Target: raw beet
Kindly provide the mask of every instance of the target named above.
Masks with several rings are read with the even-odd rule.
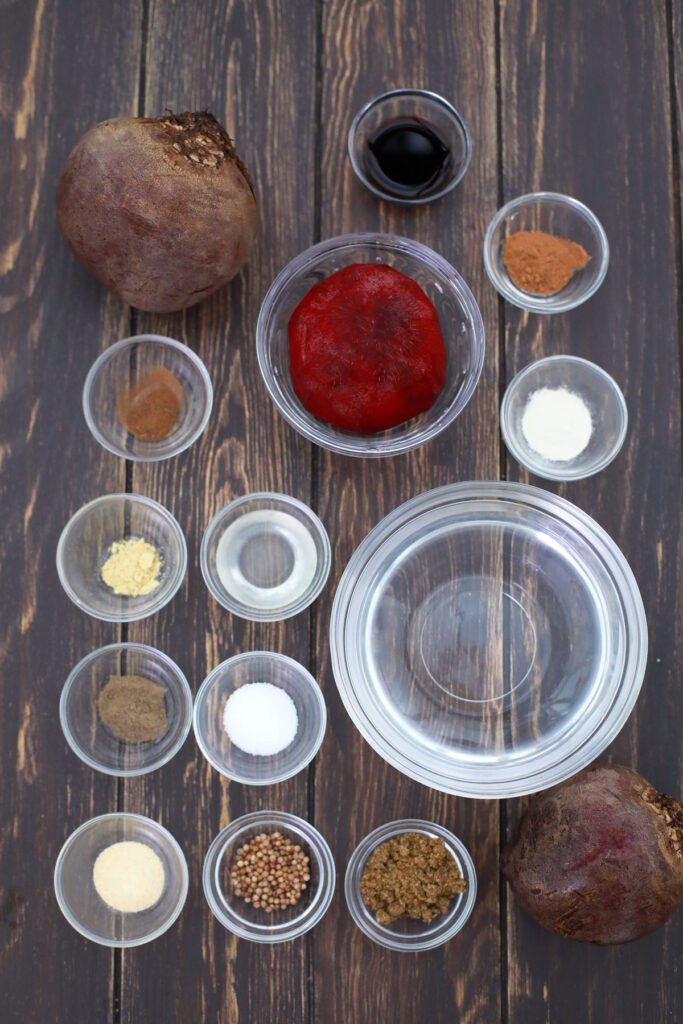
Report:
[[[250,181],[227,133],[211,114],[197,113],[170,114],[157,118],[114,118],[96,125],[83,136],[67,160],[56,191],[59,227],[74,253],[94,276],[128,303],[147,311],[170,312],[195,304],[226,284],[239,270],[248,257],[256,233],[256,206]]]
[[[304,407],[316,417],[342,429],[364,434],[377,433],[411,419],[432,406],[445,384],[446,352],[436,309],[417,282],[385,264],[354,264],[334,273],[311,288],[294,311],[289,322],[290,369],[293,388]]]
[[[536,799],[522,818],[515,840],[504,851],[501,867],[522,907],[541,925],[565,937],[600,944],[622,943],[644,936],[662,924],[683,899],[683,806],[669,796],[657,792],[643,777],[623,765],[596,765]]]

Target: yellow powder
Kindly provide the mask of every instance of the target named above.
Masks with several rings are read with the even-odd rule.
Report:
[[[102,580],[119,596],[141,596],[149,594],[157,588],[160,582],[161,558],[158,549],[150,543],[140,538],[130,538],[113,543],[101,570]]]

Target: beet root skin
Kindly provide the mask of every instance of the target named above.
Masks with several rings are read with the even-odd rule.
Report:
[[[63,236],[81,262],[97,279],[131,305],[147,311],[172,312],[200,302],[233,278],[248,258],[256,231],[256,204],[248,175],[234,150],[231,140],[219,123],[208,113],[186,113],[155,118],[114,118],[96,125],[82,137],[67,160],[57,187],[57,215]]]
[[[595,765],[537,798],[522,817],[516,836],[503,853],[502,869],[523,909],[542,926],[562,936],[585,942],[609,945],[631,941],[650,933],[663,924],[683,898],[683,806],[672,798],[657,792],[642,776],[622,765]]]

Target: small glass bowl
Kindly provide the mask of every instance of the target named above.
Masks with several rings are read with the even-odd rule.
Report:
[[[498,210],[488,227],[484,242],[483,253],[485,268],[491,282],[505,300],[524,310],[548,314],[565,312],[580,305],[593,295],[603,282],[609,264],[609,245],[603,226],[587,206],[575,199],[565,195],[549,192],[538,192],[516,198]],[[503,260],[503,249],[506,238],[517,231],[543,231],[575,242],[583,246],[591,258],[584,268],[576,272],[566,286],[558,292],[545,296],[528,293],[516,287],[509,275]]]
[[[395,455],[414,449],[428,442],[450,426],[467,405],[477,385],[483,365],[485,345],[484,327],[479,309],[469,287],[453,267],[434,251],[413,240],[384,234],[362,233],[337,237],[313,246],[292,260],[274,280],[262,304],[257,325],[257,353],[261,372],[270,395],[284,418],[309,441],[340,454],[364,458]],[[315,284],[342,268],[357,263],[387,264],[411,278],[423,289],[437,310],[447,353],[446,384],[433,406],[419,416],[386,431],[368,435],[358,434],[336,428],[315,417],[304,408],[294,390],[290,377],[288,323],[296,306]]]
[[[200,554],[201,569],[206,585],[219,604],[234,614],[251,621],[279,621],[300,613],[318,597],[326,583],[331,565],[331,548],[327,533],[318,516],[305,504],[290,496],[273,493],[257,493],[244,496],[229,503],[210,522],[203,536]],[[217,569],[220,562],[231,572],[232,589],[228,589]]]
[[[59,579],[68,597],[86,613],[97,619],[114,622],[132,622],[154,614],[169,602],[182,584],[187,564],[187,552],[185,539],[177,521],[162,505],[144,496],[133,494],[115,494],[98,497],[79,509],[64,527],[58,543],[56,557]],[[141,538],[153,544],[161,553],[162,565],[160,583],[151,594],[134,597],[119,596],[103,582],[101,575],[102,566],[113,543],[128,538]]]
[[[348,152],[353,169],[358,179],[372,194],[381,199],[403,205],[414,206],[434,202],[452,191],[463,178],[469,166],[472,153],[472,140],[466,124],[458,112],[447,100],[435,93],[419,89],[406,88],[389,91],[374,98],[355,115],[348,134]],[[418,197],[410,198],[384,190],[368,176],[367,158],[369,142],[383,126],[406,119],[415,121],[433,129],[450,150],[448,175]]]
[[[611,376],[596,364],[579,357],[560,355],[541,359],[528,365],[513,378],[504,395],[500,412],[501,432],[506,445],[513,457],[530,472],[541,478],[558,481],[578,480],[596,474],[607,466],[618,454],[626,436],[628,421],[627,406],[622,392]],[[579,395],[589,407],[593,424],[593,430],[587,446],[576,458],[568,461],[549,461],[529,446],[522,429],[522,418],[526,404],[531,394],[541,388],[556,388],[563,387]]]
[[[174,837],[158,823],[141,815],[119,812],[96,817],[84,823],[67,839],[58,856],[54,874],[55,893],[60,909],[73,928],[90,941],[109,947],[128,948],[152,941],[168,930],[181,913],[188,892],[188,868],[183,852]],[[99,854],[111,844],[123,841],[142,842],[153,849],[164,865],[166,880],[164,890],[158,902],[146,910],[128,913],[117,911],[106,904],[97,893],[93,881],[93,866]]]
[[[213,841],[205,858],[203,872],[203,888],[211,911],[222,925],[237,936],[254,942],[274,944],[294,939],[306,933],[320,921],[328,909],[334,893],[336,875],[334,861],[328,844],[319,832],[309,823],[293,814],[264,810],[245,815],[231,822]],[[261,833],[278,831],[295,843],[303,846],[310,858],[310,881],[298,904],[283,911],[271,913],[248,904],[237,896],[230,896],[228,875],[232,858],[238,849]]]
[[[237,655],[218,665],[205,679],[196,696],[193,717],[193,727],[197,742],[204,756],[217,771],[228,778],[248,785],[266,785],[278,783],[297,774],[314,758],[323,740],[327,718],[324,697],[315,679],[300,663],[284,655],[261,651]],[[274,755],[253,755],[245,752],[231,742],[223,724],[224,709],[230,695],[242,685],[266,681],[283,689],[295,703],[298,719],[298,728],[295,738],[288,747]]]
[[[126,338],[107,348],[97,359],[87,375],[83,391],[83,409],[87,425],[96,440],[106,449],[116,455],[133,461],[154,462],[175,456],[192,445],[206,427],[212,409],[213,391],[209,374],[199,357],[186,345],[168,337],[150,334]],[[122,395],[139,381],[145,373],[160,366],[174,375],[182,387],[183,399],[179,418],[169,435],[161,441],[153,442],[138,439],[127,431],[119,416],[118,404]]]
[[[192,695],[186,678],[176,664],[163,653],[149,646],[133,643],[117,643],[95,650],[80,661],[71,672],[62,691],[59,710],[61,726],[68,744],[77,756],[95,770],[117,777],[135,777],[154,771],[169,761],[181,748],[190,730],[192,722]],[[143,677],[164,688],[168,727],[157,740],[139,742],[120,741],[100,720],[97,708],[98,697],[110,676],[135,675]]]
[[[379,827],[367,835],[354,850],[349,861],[345,877],[345,894],[349,910],[356,925],[372,940],[385,948],[405,952],[419,952],[437,947],[451,939],[464,925],[470,916],[476,899],[477,883],[475,866],[467,849],[457,837],[440,825],[419,819],[407,819],[391,822]],[[442,839],[455,861],[462,876],[467,882],[467,891],[455,897],[448,912],[435,918],[429,923],[402,917],[390,925],[379,924],[374,914],[366,906],[360,893],[360,882],[369,856],[382,843],[407,831]]]

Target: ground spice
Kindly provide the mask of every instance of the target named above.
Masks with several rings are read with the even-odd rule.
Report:
[[[119,596],[143,596],[151,593],[159,586],[162,563],[160,553],[154,545],[140,538],[127,538],[113,543],[101,570],[102,580]]]
[[[243,898],[245,902],[270,913],[275,910],[281,910],[294,905],[300,900],[310,878],[310,860],[300,845],[294,843],[277,831],[272,833],[261,833],[248,843],[238,849],[230,871],[230,881],[234,894]]]
[[[541,295],[555,294],[566,286],[574,274],[589,262],[590,256],[580,244],[542,231],[519,231],[507,237],[504,244],[503,259],[511,279],[517,288],[532,294]]]
[[[466,890],[467,886],[454,859],[441,839],[417,833],[406,832],[383,843],[374,850],[368,859],[360,881],[360,893],[367,907],[374,912],[378,923],[389,924],[402,917],[408,917],[428,923],[437,915],[446,913],[454,897]]]
[[[151,368],[132,389],[126,389],[119,395],[118,402],[119,417],[126,430],[139,440],[150,442],[158,442],[164,440],[170,434],[180,415],[183,399],[183,387],[173,373],[161,366]]]
[[[157,740],[167,731],[168,723],[164,687],[144,677],[143,676],[112,676],[100,692],[97,703],[98,713],[103,724],[120,740],[127,742],[144,742]]]
[[[166,880],[163,862],[157,853],[145,843],[128,840],[114,843],[100,852],[93,865],[93,883],[100,898],[115,911],[130,913],[141,912],[155,905],[162,896]]]

